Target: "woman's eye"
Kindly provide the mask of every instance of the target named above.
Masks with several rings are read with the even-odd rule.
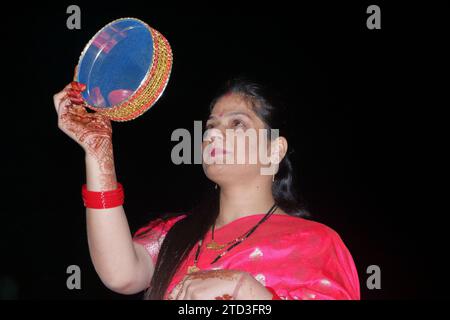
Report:
[[[240,126],[245,127],[245,123],[244,125],[243,121],[239,120],[233,120],[232,123],[233,127],[237,127],[235,126],[242,127]]]

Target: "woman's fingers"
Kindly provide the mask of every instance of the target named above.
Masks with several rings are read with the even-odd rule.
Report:
[[[57,113],[59,114],[60,112],[60,108],[61,104],[67,97],[67,91],[71,88],[71,84],[68,84],[64,89],[57,93],[53,96],[54,100],[54,105]]]
[[[72,104],[77,105],[82,105],[84,101],[82,98],[73,97],[69,96],[69,98]]]
[[[178,284],[174,287],[169,295],[169,300],[179,300],[179,297],[186,281],[188,276],[187,274]]]
[[[86,111],[81,105],[85,104],[81,94],[82,91],[86,90],[86,85],[80,83],[75,81],[74,81],[69,84],[61,91],[54,95],[54,103],[56,111],[58,116],[63,112],[67,111],[67,108],[76,106],[80,106],[85,111]],[[77,110],[77,113],[82,113],[82,110]]]
[[[72,89],[69,89],[67,92],[69,96],[70,97],[75,98],[79,98],[83,97],[81,95],[81,91],[76,90]]]
[[[60,101],[64,98],[65,95],[68,95],[73,98],[82,98],[81,93],[83,91],[86,89],[86,85],[85,85],[74,81],[69,84],[65,86],[63,90],[54,95],[54,100],[56,108],[58,106]]]
[[[80,82],[73,81],[70,85],[71,90],[68,90],[68,94],[73,104],[83,104],[83,99],[81,93],[83,91],[86,89],[86,85],[79,83]]]
[[[72,89],[80,91],[84,91],[86,89],[86,85],[75,81],[72,81],[71,84]]]
[[[188,299],[192,300],[203,299],[211,299],[218,297],[223,300],[230,300],[235,298],[240,289],[240,287],[245,278],[246,273],[235,270],[208,270],[204,271],[200,271],[190,274],[179,289],[175,290],[176,300],[184,300]]]
[[[181,288],[182,282],[181,280],[180,283],[179,283],[173,288],[168,297],[169,300],[176,300],[179,292]]]
[[[187,278],[184,282],[182,287],[179,293],[178,294],[177,300],[185,300],[189,298],[190,298],[188,292],[189,292],[189,288],[192,284],[192,280],[191,278]]]

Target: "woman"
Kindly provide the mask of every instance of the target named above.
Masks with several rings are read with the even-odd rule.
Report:
[[[293,170],[288,157],[288,142],[283,131],[284,113],[259,84],[241,78],[228,83],[212,102],[202,146],[203,154],[203,169],[207,177],[216,184],[211,194],[189,212],[168,214],[151,222],[131,236],[120,197],[121,186],[116,180],[112,147],[112,132],[110,122],[102,116],[87,112],[81,105],[81,92],[85,87],[78,83],[72,83],[54,97],[59,127],[82,146],[86,153],[87,182],[84,195],[97,192],[113,192],[112,205],[99,209],[86,205],[89,249],[96,270],[106,286],[119,293],[131,294],[146,290],[145,299],[160,299],[200,300],[209,299],[227,300],[258,299],[360,299],[358,276],[351,255],[337,233],[325,225],[305,219],[306,213],[293,192]],[[265,132],[246,144],[249,139],[246,132]],[[262,174],[262,170],[273,168],[272,174]],[[269,129],[279,129],[279,135],[273,135]],[[270,162],[265,161],[261,151],[265,151]],[[236,160],[242,156],[246,159],[243,163]]]

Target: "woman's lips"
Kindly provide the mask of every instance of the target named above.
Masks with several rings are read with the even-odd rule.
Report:
[[[224,149],[220,148],[213,148],[210,153],[210,156],[213,157],[217,155],[224,155],[228,153],[230,153],[230,152]]]

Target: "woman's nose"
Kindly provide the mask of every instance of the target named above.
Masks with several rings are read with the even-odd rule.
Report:
[[[207,141],[214,142],[215,139],[223,139],[223,134],[221,130],[214,128],[210,129],[208,129],[205,133],[204,137],[204,141]]]

